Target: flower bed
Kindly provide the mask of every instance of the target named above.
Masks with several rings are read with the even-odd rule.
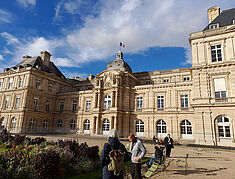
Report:
[[[57,142],[47,142],[45,138],[41,137],[31,139],[25,136],[18,135],[14,136],[0,134],[0,171],[1,177],[10,178],[65,178],[74,176],[82,174],[100,167],[99,164],[99,156],[98,154],[99,150],[98,146],[89,147],[85,142],[80,144],[74,141],[64,141],[60,140]]]

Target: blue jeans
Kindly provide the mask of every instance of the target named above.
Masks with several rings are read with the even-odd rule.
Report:
[[[148,164],[150,167],[152,164],[154,159],[156,159],[156,157],[154,156],[152,156]]]

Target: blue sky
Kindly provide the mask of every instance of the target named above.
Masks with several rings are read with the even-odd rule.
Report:
[[[235,8],[235,1],[229,0],[131,0],[9,0],[5,1],[1,0],[0,5],[0,66],[1,72],[5,67],[10,67],[22,61],[22,56],[26,55],[35,56],[39,56],[41,51],[46,50],[52,54],[52,60],[67,77],[79,76],[84,77],[91,73],[95,75],[105,69],[107,64],[115,58],[115,54],[119,48],[119,42],[123,42],[126,46],[123,50],[124,55],[124,59],[131,67],[133,71],[144,71],[165,70],[177,68],[182,68],[191,66],[191,50],[188,40],[190,33],[202,30],[208,24],[207,15],[207,9],[212,6],[220,6],[222,10],[231,8]]]

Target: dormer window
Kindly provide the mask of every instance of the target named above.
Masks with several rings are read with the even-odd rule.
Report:
[[[232,24],[235,24],[235,19],[233,19],[232,22]]]
[[[209,29],[214,29],[219,28],[219,23],[215,23],[217,24],[211,24],[209,25]]]

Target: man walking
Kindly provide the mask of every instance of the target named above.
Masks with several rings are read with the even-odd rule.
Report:
[[[173,140],[170,136],[170,134],[168,134],[165,138],[164,140],[166,149],[166,157],[170,157],[171,152],[171,148],[174,148],[173,144]]]
[[[135,136],[134,134],[130,134],[128,138],[131,143],[130,147],[131,159],[134,168],[134,172],[132,174],[132,179],[142,179],[141,172],[141,165],[142,159],[146,153],[146,149],[141,140],[136,137]]]

